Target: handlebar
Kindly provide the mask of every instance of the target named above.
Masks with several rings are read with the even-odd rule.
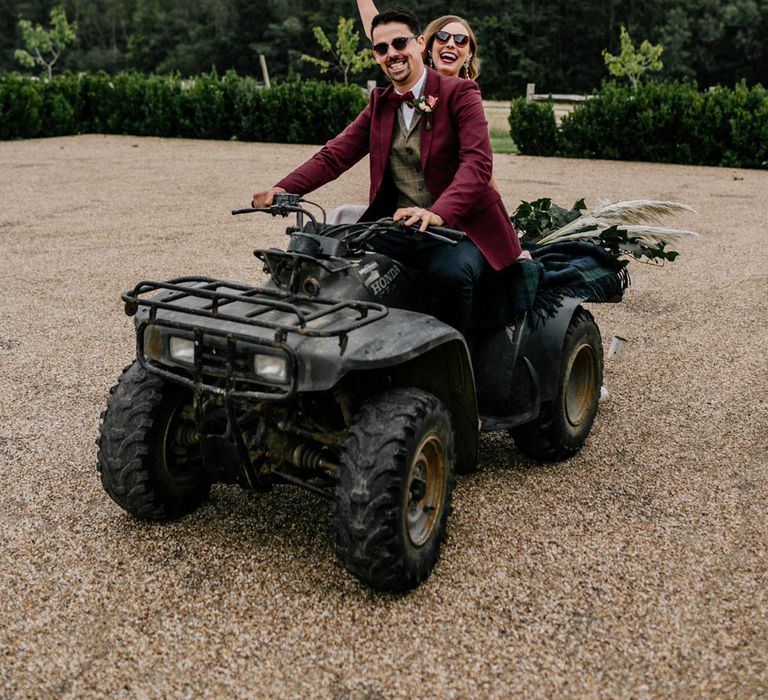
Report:
[[[316,231],[320,233],[320,227],[316,218],[310,211],[300,205],[304,203],[311,204],[318,207],[323,215],[323,223],[325,223],[325,211],[318,205],[302,198],[298,195],[290,193],[274,193],[272,206],[262,208],[251,207],[232,210],[232,215],[247,214],[257,212],[268,213],[273,216],[286,216],[292,212],[297,214],[297,226],[295,230],[302,230],[304,225],[303,217],[307,216],[313,224]],[[354,239],[359,242],[363,242],[385,228],[396,229],[404,233],[417,234],[419,229],[415,226],[407,227],[400,221],[395,221],[391,218],[384,218],[374,222],[360,222],[348,225],[355,227],[358,231],[361,224],[370,227],[361,235],[355,235]],[[443,226],[430,225],[423,233],[441,241],[454,245],[468,237],[463,231]],[[334,229],[342,228],[346,225],[336,225]]]

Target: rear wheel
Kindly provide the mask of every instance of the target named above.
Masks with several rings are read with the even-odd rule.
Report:
[[[600,333],[592,315],[580,306],[575,311],[565,335],[558,384],[558,393],[554,401],[544,406],[538,419],[512,430],[511,434],[518,449],[526,455],[535,459],[552,460],[564,459],[576,453],[584,443],[591,429],[597,410],[603,372],[603,357]]]
[[[149,373],[136,362],[126,369],[116,386],[111,391],[106,411],[102,415],[97,463],[103,486],[111,498],[128,512],[142,519],[163,520],[171,519],[192,511],[208,496],[211,484],[203,465],[200,447],[192,412],[191,394]]]
[[[438,559],[451,506],[455,464],[453,434],[449,412],[436,397],[418,389],[396,389],[374,396],[365,402],[352,425],[344,447],[336,490],[334,522],[337,556],[344,567],[368,585],[385,590],[406,590],[414,587],[429,576]]]

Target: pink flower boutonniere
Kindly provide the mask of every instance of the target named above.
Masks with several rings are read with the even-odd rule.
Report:
[[[431,127],[431,114],[434,110],[439,100],[438,97],[430,95],[422,95],[414,100],[413,104],[414,108],[424,115],[426,120],[425,127],[428,131]]]

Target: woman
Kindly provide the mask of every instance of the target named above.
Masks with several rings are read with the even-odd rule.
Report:
[[[427,27],[424,33],[426,40],[424,59],[427,64],[443,75],[475,80],[479,72],[479,61],[477,57],[477,43],[474,33],[466,20],[454,15],[445,15],[431,22]],[[373,0],[357,0],[357,4],[366,35],[371,40],[370,28],[373,18],[379,13]]]

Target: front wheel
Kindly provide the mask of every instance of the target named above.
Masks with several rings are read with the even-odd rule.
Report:
[[[550,461],[561,460],[573,455],[581,448],[591,429],[597,410],[603,376],[603,354],[600,333],[592,315],[579,306],[574,313],[565,335],[558,380],[558,392],[554,401],[543,406],[539,418],[512,430],[511,434],[519,450],[528,457]]]
[[[453,431],[449,412],[437,398],[421,390],[410,388],[390,390],[372,397],[365,402],[353,423],[344,446],[336,489],[334,524],[337,556],[344,567],[368,585],[383,590],[406,590],[414,587],[429,576],[438,559],[451,506],[455,464]]]
[[[178,517],[195,509],[209,494],[211,483],[203,465],[199,441],[195,426],[190,393],[147,372],[137,361],[126,369],[116,386],[111,391],[106,411],[102,415],[97,463],[104,489],[117,504],[136,517],[151,520],[166,520]]]

